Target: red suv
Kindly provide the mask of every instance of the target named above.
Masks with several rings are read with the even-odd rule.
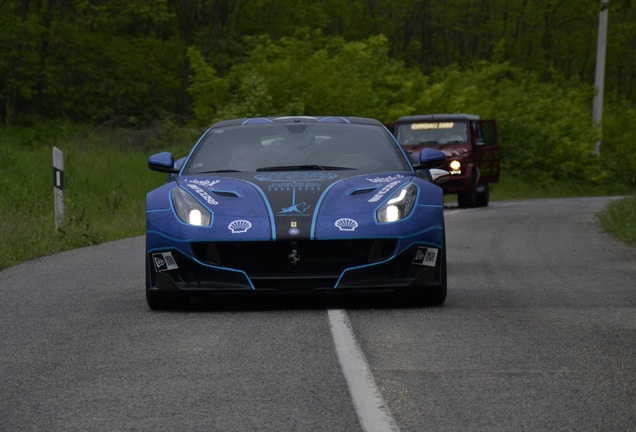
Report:
[[[436,148],[446,153],[446,169],[450,174],[450,179],[441,186],[446,194],[457,194],[459,207],[468,208],[489,205],[489,185],[499,181],[500,168],[499,161],[499,149],[496,124],[495,120],[481,120],[479,116],[468,114],[432,114],[400,117],[393,125],[393,132],[400,144],[416,158],[420,151],[425,148]]]

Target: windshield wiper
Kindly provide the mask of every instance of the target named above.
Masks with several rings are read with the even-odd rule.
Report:
[[[355,168],[323,165],[317,165],[298,165],[280,166],[262,167],[257,169],[256,171],[291,171],[314,170],[350,170]]]

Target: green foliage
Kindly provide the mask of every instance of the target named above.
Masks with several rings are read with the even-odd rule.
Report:
[[[618,238],[636,245],[636,197],[632,196],[610,203],[599,215],[599,219],[603,227],[609,232]]]
[[[265,102],[245,101],[244,96],[251,96],[248,85],[256,85],[260,91],[272,95],[272,77],[247,76],[250,72],[234,70],[230,86],[232,102],[227,114],[250,109],[317,110],[326,105],[333,111],[362,113],[356,98],[370,101],[363,111],[377,117],[391,119],[391,115],[382,109],[396,104],[366,90],[372,85],[405,87],[394,77],[404,62],[407,72],[420,71],[427,75],[455,64],[463,69],[480,61],[503,62],[537,74],[541,81],[551,78],[551,69],[580,82],[594,82],[594,57],[600,2],[590,1],[529,2],[525,0],[495,0],[487,2],[470,0],[425,1],[413,0],[330,0],[309,3],[298,0],[245,0],[227,3],[216,0],[179,1],[175,0],[117,0],[111,1],[67,0],[60,2],[7,0],[0,3],[0,116],[5,123],[25,122],[31,115],[96,122],[143,113],[159,118],[165,112],[188,116],[193,110],[188,101],[188,81],[192,57],[185,54],[188,48],[195,47],[222,78],[248,58],[254,63],[255,39],[267,55],[277,58],[272,70],[283,70],[280,64],[309,47],[306,67],[324,71],[329,65],[342,68],[343,80],[323,83],[345,91],[347,102],[317,99],[317,90],[306,87],[303,96]],[[610,1],[610,29],[607,53],[606,89],[636,101],[636,56],[633,47],[636,11],[629,0]],[[272,52],[271,44],[297,51],[286,56]],[[370,77],[358,72],[364,61],[362,54],[367,55]],[[323,29],[323,37],[305,29],[317,29]],[[327,64],[320,62],[319,53],[326,56]],[[385,65],[371,61],[385,57]],[[349,74],[359,74],[359,84]],[[308,76],[308,70],[300,70],[300,76]],[[345,61],[348,54],[352,55],[352,64]],[[201,104],[194,113],[200,118]],[[384,75],[388,83],[377,79]]]
[[[192,109],[194,116],[203,123],[209,122],[214,118],[216,113],[228,98],[227,89],[227,81],[218,77],[215,69],[212,65],[208,65],[199,50],[192,46],[188,51],[188,58],[191,66],[192,74],[190,78],[191,83],[188,90],[192,98]]]
[[[4,95],[0,109],[5,123],[23,120],[32,115],[54,118],[68,117],[77,121],[100,121],[119,116],[147,113],[157,117],[163,112],[176,110],[179,93],[185,48],[179,39],[162,40],[159,36],[160,30],[170,18],[165,0],[121,2],[110,2],[106,5],[80,0],[60,5],[25,2],[23,7],[14,6],[17,16],[9,14],[11,1],[0,5],[0,47],[5,55],[0,55],[0,83],[0,94]]]
[[[626,100],[615,95],[609,95],[606,100],[603,118],[601,153],[603,164],[613,177],[613,181],[627,184],[636,190],[636,138],[634,128],[636,124],[636,108]]]
[[[197,49],[222,78],[233,68],[231,83],[232,106],[228,106],[227,114],[256,109],[305,110],[316,111],[327,105],[331,111],[361,111],[355,98],[369,100],[363,111],[377,117],[391,119],[391,114],[381,108],[394,106],[399,97],[392,101],[368,92],[369,86],[409,88],[394,77],[419,69],[427,75],[456,63],[463,69],[479,61],[504,62],[536,73],[542,82],[551,77],[551,68],[580,81],[592,83],[594,70],[593,57],[599,2],[528,2],[524,0],[477,2],[469,0],[435,1],[400,0],[356,1],[332,0],[321,2],[254,0],[227,3],[210,0],[191,2],[164,0],[29,2],[6,0],[0,6],[0,113],[7,123],[33,114],[96,121],[146,112],[156,117],[165,112],[201,115],[202,104],[190,108],[186,91],[192,55],[186,55],[187,47]],[[608,51],[606,87],[634,100],[636,60],[632,47],[636,11],[627,0],[610,1],[611,29]],[[330,66],[342,68],[343,78],[336,82],[325,80],[324,84],[343,91],[347,101],[318,98],[308,85],[302,95],[276,99],[273,77],[238,70],[248,56],[248,65],[258,61],[256,50],[276,60],[271,70],[291,73],[290,77],[318,75]],[[250,84],[275,98],[270,102],[248,101]],[[304,53],[308,60],[299,71],[286,69],[282,64]],[[272,51],[272,45],[293,50],[285,55]],[[366,63],[361,54],[367,55],[369,77],[358,70]],[[304,29],[323,28],[324,36]],[[399,58],[409,68],[399,71],[403,66],[394,62]],[[346,62],[346,55],[351,55],[353,62]],[[372,62],[384,58],[385,63]]]
[[[234,66],[223,82],[215,73],[211,65],[204,64],[198,51],[191,49],[190,56],[193,71],[191,92],[195,115],[202,122],[231,117],[306,114],[327,114],[368,116],[391,122],[397,114],[408,108],[407,102],[410,93],[424,82],[418,72],[406,68],[401,62],[389,58],[387,38],[376,36],[363,41],[349,42],[339,37],[324,37],[320,31],[300,30],[295,38],[283,38],[275,42],[266,35],[251,39],[249,51],[244,62]],[[225,102],[225,106],[219,106],[219,102]]]

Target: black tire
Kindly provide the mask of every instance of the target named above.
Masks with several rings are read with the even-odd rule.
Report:
[[[416,307],[439,306],[443,305],[447,296],[447,286],[444,284],[439,286],[423,288],[421,290],[398,293],[397,292],[396,299],[399,305],[406,307]]]
[[[435,289],[431,290],[427,293],[428,295],[424,303],[429,306],[439,306],[443,305],[446,299],[447,295],[447,287],[445,283],[443,286],[437,287]]]
[[[148,306],[151,310],[172,310],[185,309],[189,304],[189,299],[179,294],[152,291],[146,290],[146,299]]]
[[[462,192],[458,192],[458,206],[461,208],[473,208],[477,206],[477,177],[475,173],[473,173],[467,190]]]
[[[476,200],[476,205],[479,207],[484,207],[488,206],[489,202],[489,185],[487,182],[486,184],[480,185],[477,187]]]
[[[439,306],[443,305],[446,299],[447,295],[447,268],[446,251],[445,246],[442,255],[442,264],[441,285],[438,286],[432,289],[427,291],[427,304],[433,306]]]
[[[170,304],[169,300],[166,296],[165,293],[153,292],[146,290],[146,300],[148,305],[151,310],[166,310],[170,308]]]

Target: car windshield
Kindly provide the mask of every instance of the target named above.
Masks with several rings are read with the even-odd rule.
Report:
[[[462,143],[467,141],[467,126],[466,122],[450,121],[424,121],[398,125],[397,138],[400,143],[405,146],[432,145],[444,145],[452,143]]]
[[[269,123],[271,124],[246,125],[212,128],[203,136],[186,165],[184,173],[189,174],[209,172],[257,171],[358,169],[363,170],[401,170],[410,169],[407,159],[386,130],[380,126],[366,125],[327,123]]]

